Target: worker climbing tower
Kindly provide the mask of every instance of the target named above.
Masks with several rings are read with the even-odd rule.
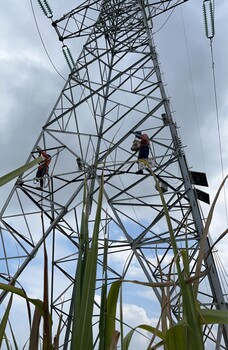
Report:
[[[25,172],[18,178],[0,214],[1,246],[0,253],[1,265],[0,276],[4,282],[20,281],[31,273],[33,267],[41,264],[41,252],[45,243],[48,251],[50,302],[53,318],[62,314],[61,348],[66,349],[71,338],[73,314],[72,298],[77,282],[75,275],[78,262],[80,241],[80,228],[85,187],[88,198],[89,224],[90,237],[95,220],[100,186],[104,181],[104,188],[98,245],[96,303],[98,308],[104,276],[108,285],[117,280],[124,279],[155,283],[150,290],[157,306],[162,304],[163,293],[158,284],[167,281],[176,282],[176,287],[169,287],[169,300],[173,316],[178,318],[180,314],[179,290],[176,271],[172,266],[174,254],[159,191],[163,193],[179,249],[188,249],[191,273],[195,273],[200,241],[203,233],[203,225],[199,207],[199,200],[209,202],[208,196],[196,186],[208,186],[205,174],[189,170],[182,145],[163,83],[153,37],[153,19],[187,0],[95,0],[77,1],[78,6],[56,21],[47,1],[38,1],[57,34],[71,70],[65,85],[28,158],[28,162],[39,155],[40,149],[51,156],[49,171],[45,176],[43,189],[35,185],[36,169]],[[204,259],[201,269],[198,298],[202,308],[228,310],[224,298],[225,292],[221,286],[209,241],[206,241],[203,251]],[[228,348],[227,327],[222,325],[216,326],[209,325],[204,327],[204,339],[206,344],[213,344],[213,349],[224,349]],[[140,139],[140,134],[147,134],[150,141],[149,167],[144,163],[143,173],[138,175],[137,151],[131,151],[133,139]],[[77,59],[69,48],[73,40],[82,50]],[[6,292],[1,292],[1,302],[6,296]],[[127,286],[125,298],[130,299]],[[107,250],[106,265],[103,257]]]

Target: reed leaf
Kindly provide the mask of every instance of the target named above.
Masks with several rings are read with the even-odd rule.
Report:
[[[76,283],[74,287],[74,291],[73,295],[74,301],[74,309],[79,315],[81,307],[83,307],[81,302],[83,290],[83,286],[84,280],[83,278],[84,274],[86,259],[87,254],[88,250],[88,215],[88,208],[86,205],[86,186],[84,186],[84,192],[83,205],[81,219],[81,223],[79,240],[78,257],[76,273],[76,278],[75,276]],[[75,331],[79,330],[77,327]],[[79,336],[80,338],[80,334],[78,334],[77,337]]]
[[[226,230],[215,240],[217,241],[214,241],[212,245],[211,245],[209,250],[208,250],[206,254],[206,259],[210,253],[211,255],[211,253],[216,245],[227,235],[228,231],[228,229],[224,229]]]
[[[228,322],[228,312],[223,310],[211,309],[200,309],[199,313],[200,317],[200,322],[202,325],[209,324],[227,324]]]
[[[36,308],[35,307],[34,313],[32,325],[30,334],[29,345],[29,350],[38,350],[39,344],[39,330],[41,318],[41,315],[38,309]]]
[[[159,342],[158,343],[153,345],[152,347],[149,347],[145,350],[154,350],[158,349],[162,347],[164,347],[164,340],[163,340]]]
[[[86,259],[84,272],[83,277],[83,284],[81,296],[81,306],[79,314],[75,308],[74,309],[73,332],[71,346],[71,350],[79,350],[92,349],[93,344],[92,339],[92,317],[93,313],[94,301],[96,282],[97,258],[98,254],[98,239],[101,216],[102,205],[103,187],[103,178],[101,181],[98,202],[97,209],[92,238],[91,247],[87,254]]]
[[[42,301],[38,299],[34,299],[30,298],[26,295],[25,291],[19,288],[9,284],[5,284],[1,282],[0,283],[0,289],[4,290],[8,292],[12,292],[12,293],[17,295],[23,298],[28,302],[29,302],[35,306],[40,312],[43,317],[44,317],[44,310],[43,303]]]
[[[59,318],[59,319],[56,335],[54,337],[53,346],[53,350],[58,350],[59,348],[59,340],[61,332],[61,331],[62,315],[62,313]]]
[[[9,315],[12,304],[13,296],[13,294],[11,294],[10,298],[8,303],[4,314],[0,324],[0,348],[2,348],[2,343],[4,338],[6,326],[9,318]]]
[[[122,283],[132,283],[149,286],[151,287],[152,283],[146,283],[138,281],[132,280],[118,280],[113,282],[110,288],[107,300],[107,310],[106,333],[106,344],[105,349],[109,349],[111,345],[113,336],[115,334],[116,312],[118,297],[119,293]],[[122,350],[127,350],[134,332],[139,328],[143,329],[154,334],[159,337],[163,340],[165,340],[165,334],[157,329],[148,325],[141,325],[132,329],[124,338],[122,342]]]
[[[43,302],[44,312],[43,339],[43,350],[50,350],[52,346],[51,347],[52,339],[51,330],[51,326],[49,314],[49,302],[48,281],[48,258],[47,253],[45,239],[44,242],[44,267],[43,288]],[[42,215],[42,223],[43,235],[44,233],[44,227],[43,212]]]
[[[115,333],[116,313],[118,297],[122,281],[118,280],[113,283],[112,284],[109,291],[107,299],[107,309],[106,328],[105,349],[109,349],[112,341],[113,334]]]
[[[20,175],[34,166],[39,163],[43,161],[45,159],[41,156],[39,156],[39,157],[24,165],[3,176],[1,177],[0,178],[0,187],[4,185]]]
[[[176,265],[182,300],[183,310],[183,319],[186,324],[186,332],[182,332],[182,337],[185,333],[186,338],[185,341],[185,350],[202,350],[204,349],[202,332],[199,320],[197,305],[196,295],[194,295],[193,287],[191,283],[186,283],[185,276],[189,277],[189,269],[185,254],[184,255],[182,251],[182,258],[184,265],[184,270],[181,269],[180,260],[180,253],[176,241],[174,232],[172,226],[171,220],[168,209],[166,203],[164,195],[154,172],[150,169],[151,174],[153,177],[157,188],[159,192],[164,211],[165,216],[168,229],[170,235],[170,239],[175,259],[175,265]],[[200,270],[197,270],[196,276],[200,274]],[[148,162],[146,159],[145,163],[148,167]],[[178,329],[178,334],[182,331]],[[169,349],[172,350],[172,348]]]
[[[7,335],[5,334],[4,338],[5,340],[6,350],[12,350],[12,348],[8,339]]]
[[[83,308],[82,301],[83,289],[84,277],[83,279],[85,267],[87,254],[88,250],[88,209],[86,197],[86,182],[84,186],[83,207],[82,208],[81,223],[79,239],[78,257],[76,273],[75,280],[76,282],[74,286],[73,296],[74,304],[74,314],[76,318],[80,314],[82,306]],[[72,340],[75,341],[80,338],[80,329],[77,324],[78,320],[77,322],[74,318],[73,325],[73,336]]]
[[[136,330],[141,329],[156,335],[158,337],[164,341],[166,340],[166,334],[160,331],[156,328],[149,325],[143,324],[140,325],[134,328],[124,337],[122,350],[128,350],[131,340],[133,335]],[[164,344],[163,342],[162,344]]]
[[[219,197],[221,191],[224,186],[227,179],[228,179],[228,175],[227,175],[222,182],[215,196],[210,208],[208,215],[203,232],[200,243],[200,249],[197,261],[196,270],[196,274],[198,275],[201,269],[203,259],[205,258],[204,254],[205,248],[205,243],[208,236],[209,229],[212,219],[215,208],[215,206]],[[196,281],[194,285],[194,290],[195,296],[197,296],[199,281]]]
[[[167,349],[174,350],[186,350],[187,348],[186,340],[187,336],[186,324],[177,324],[169,329],[166,334],[166,339]]]
[[[12,326],[10,320],[8,320],[8,322],[11,334],[14,347],[13,349],[15,350],[19,350],[16,339],[15,334],[14,334]]]
[[[110,350],[117,350],[117,346],[120,334],[120,332],[116,330],[115,330],[112,337],[111,342],[109,349]]]
[[[105,339],[107,334],[106,329],[106,317],[107,297],[107,261],[108,241],[105,237],[104,241],[104,245],[103,262],[103,281],[101,295],[100,315],[99,322],[99,336],[100,340],[99,345],[99,350],[105,350]],[[106,237],[106,233],[105,236]]]

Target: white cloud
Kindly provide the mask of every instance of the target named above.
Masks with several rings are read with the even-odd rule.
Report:
[[[64,82],[53,69],[42,47],[33,19],[29,1],[21,0],[19,6],[16,0],[3,0],[1,4],[0,63],[1,84],[0,91],[1,107],[0,126],[1,176],[24,163],[62,88]],[[185,150],[189,164],[195,170],[206,171],[209,182],[209,191],[212,199],[221,181],[221,170],[211,65],[210,44],[204,33],[202,7],[198,0],[191,0],[182,6],[187,42],[185,42],[184,31],[180,8],[175,10],[169,21],[155,36],[155,41],[171,100],[177,122],[180,127],[182,143],[187,146]],[[218,94],[220,129],[225,175],[228,170],[228,153],[226,145],[227,141],[228,120],[227,116],[228,104],[227,75],[227,40],[224,34],[227,18],[227,2],[223,0],[216,4],[216,33],[213,43],[215,58],[216,85]],[[38,5],[34,4],[38,20],[44,41],[54,63],[62,74],[67,77],[68,69],[61,53],[61,45],[48,19],[44,17]],[[152,310],[147,314],[145,305],[141,306],[133,303],[134,298],[153,300],[153,294],[147,289],[132,288],[128,295],[132,302],[124,305],[126,319],[134,325],[141,323],[153,323]],[[216,209],[210,231],[211,236],[214,242],[219,235],[227,226],[227,215],[225,207],[225,199],[222,195]],[[33,278],[21,277],[22,284],[28,285],[28,289],[31,296],[38,297],[42,294],[40,288],[42,274],[38,264],[27,270]],[[75,7],[75,1],[61,2],[50,0],[56,18],[71,9],[72,3]],[[129,255],[129,252],[122,251],[110,257],[112,263],[117,265],[121,274]],[[134,259],[129,269],[128,278],[143,280],[144,276],[141,268]],[[228,236],[218,246],[220,259],[225,267],[228,263],[227,251],[228,247]],[[17,300],[15,315],[21,316],[24,302]],[[11,187],[11,184],[1,192],[1,207],[4,202]],[[134,339],[134,343],[141,350],[145,344],[145,338]],[[18,323],[19,316],[15,322],[18,327],[18,334],[25,332],[22,323]],[[189,73],[186,45],[187,44],[191,69]],[[146,213],[143,209],[136,214],[141,218]],[[165,15],[159,24],[164,24]],[[195,106],[198,113],[198,118],[195,112]],[[156,262],[154,257],[151,262]],[[206,214],[209,209],[205,208]],[[62,249],[62,245],[57,248]],[[192,88],[195,94],[194,98]]]

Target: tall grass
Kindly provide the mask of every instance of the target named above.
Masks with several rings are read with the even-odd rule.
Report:
[[[176,240],[165,199],[156,177],[151,169],[151,175],[159,192],[164,211],[173,251],[174,258],[172,263],[176,268],[178,278],[175,282],[167,277],[159,283],[154,283],[126,280],[120,280],[113,282],[108,291],[107,280],[107,255],[108,249],[106,236],[104,240],[103,271],[103,281],[100,306],[98,344],[100,350],[116,350],[120,335],[116,325],[118,300],[122,286],[127,283],[132,283],[150,287],[160,288],[162,292],[161,313],[157,328],[144,324],[140,324],[125,335],[121,336],[120,346],[121,350],[128,350],[134,333],[140,329],[151,333],[151,341],[146,350],[158,349],[173,350],[204,350],[202,325],[209,324],[226,324],[228,316],[227,312],[219,310],[210,310],[201,308],[197,298],[198,294],[199,280],[202,276],[201,268],[204,257],[204,246],[217,200],[227,178],[225,178],[218,191],[212,204],[205,226],[201,241],[195,274],[190,276],[188,249],[179,249]],[[93,322],[94,304],[96,286],[98,247],[102,207],[103,187],[103,179],[101,182],[96,215],[92,237],[89,236],[89,199],[85,190],[81,220],[81,225],[79,243],[79,252],[73,297],[74,309],[73,313],[72,336],[70,343],[70,350],[93,350],[94,338],[92,326]],[[44,283],[43,300],[29,298],[22,288],[15,287],[16,281],[9,285],[0,282],[0,289],[11,293],[5,312],[0,324],[0,348],[5,340],[6,347],[10,349],[5,328],[9,325],[14,344],[14,348],[17,349],[17,341],[14,336],[9,320],[14,294],[24,298],[27,304],[31,332],[29,350],[38,350],[40,345],[43,350],[57,350],[59,346],[59,339],[61,327],[61,316],[54,340],[52,337],[52,322],[49,310],[48,289],[48,276],[47,271],[48,259],[45,244],[44,245]],[[179,303],[181,318],[177,321],[172,319],[169,297],[169,288],[180,288],[180,298]],[[30,304],[35,307],[34,315],[32,322]],[[41,322],[43,327],[40,332]],[[119,322],[123,324],[122,318]]]
[[[1,177],[0,178],[0,187],[4,185],[12,180],[16,178],[26,171],[30,169],[36,165],[44,160],[45,159],[41,156],[38,157],[30,162],[20,167],[5,175]]]

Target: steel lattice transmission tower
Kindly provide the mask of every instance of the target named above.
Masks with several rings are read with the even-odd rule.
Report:
[[[85,40],[83,48],[55,105],[27,161],[37,156],[36,150],[37,144],[53,156],[49,171],[50,183],[42,192],[33,185],[36,170],[24,173],[17,181],[1,212],[1,277],[11,282],[14,277],[19,281],[36,261],[45,239],[48,248],[50,268],[50,290],[52,313],[58,315],[63,311],[64,327],[62,341],[66,345],[70,337],[72,313],[71,302],[77,262],[80,222],[85,179],[90,200],[90,227],[93,226],[102,171],[104,175],[104,194],[99,247],[99,256],[97,274],[97,296],[102,286],[102,259],[105,234],[108,240],[108,261],[107,276],[109,282],[122,278],[161,283],[170,273],[170,278],[176,280],[175,270],[169,270],[173,254],[161,200],[151,175],[147,172],[143,175],[137,175],[137,154],[130,149],[136,131],[146,132],[151,139],[154,172],[163,190],[179,248],[184,248],[187,240],[191,262],[190,267],[194,270],[203,226],[198,203],[202,191],[197,190],[192,183],[206,185],[205,175],[189,172],[178,132],[171,113],[170,104],[165,91],[152,35],[152,18],[186,1],[130,0],[87,0],[52,24],[64,46],[65,54],[71,59],[66,45],[72,40]],[[199,301],[206,307],[226,310],[223,293],[211,252],[204,263],[203,270],[210,269],[200,285]],[[226,326],[210,327],[204,329],[205,342],[215,344],[221,349],[228,348]],[[176,288],[170,288],[170,302],[174,314],[178,314],[178,293]],[[160,288],[154,288],[153,292],[159,305],[162,299]],[[209,241],[205,247],[205,253],[209,251]],[[133,274],[137,269],[138,277]]]

